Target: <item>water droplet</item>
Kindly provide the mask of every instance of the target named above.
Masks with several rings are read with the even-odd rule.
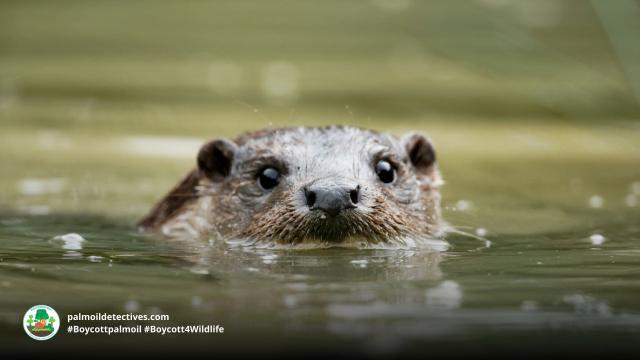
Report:
[[[63,249],[68,250],[83,250],[83,243],[87,241],[80,235],[76,233],[67,234],[56,236],[49,241],[52,243],[57,244],[61,244]]]
[[[600,196],[598,195],[594,195],[590,197],[589,202],[589,206],[593,208],[601,208],[604,204],[604,199]]]
[[[350,263],[357,267],[364,268],[366,268],[368,264],[368,260],[364,259],[360,260],[354,260],[350,261]]]
[[[473,208],[473,204],[471,201],[465,200],[458,200],[455,206],[457,210],[461,211],[465,211],[470,210]]]
[[[201,267],[194,267],[190,269],[190,271],[191,273],[199,275],[207,275],[209,274],[209,270]]]
[[[599,246],[603,244],[606,240],[606,239],[603,235],[599,234],[595,234],[591,235],[590,238],[589,238],[593,246]]]
[[[274,263],[278,256],[274,254],[270,254],[266,255],[263,255],[262,258],[264,264],[270,264]]]

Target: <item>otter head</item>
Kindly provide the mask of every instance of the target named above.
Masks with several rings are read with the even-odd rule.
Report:
[[[329,127],[325,128],[292,128],[251,133],[240,137],[234,142],[226,140],[214,140],[204,145],[198,156],[198,167],[202,178],[200,190],[202,198],[207,202],[205,208],[216,232],[226,238],[246,238],[258,241],[271,241],[281,243],[296,243],[313,240],[340,242],[350,238],[358,238],[373,242],[387,242],[408,237],[435,237],[440,235],[442,228],[438,187],[441,183],[433,145],[424,135],[414,133],[398,138],[387,134],[349,127]]]

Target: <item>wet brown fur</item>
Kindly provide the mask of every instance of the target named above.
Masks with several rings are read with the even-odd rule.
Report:
[[[338,241],[351,237],[361,237],[375,243],[403,237],[439,237],[442,232],[439,186],[440,176],[434,161],[432,148],[424,137],[413,135],[403,140],[407,150],[405,154],[395,154],[398,177],[396,187],[388,187],[366,182],[365,204],[335,219],[330,226],[315,213],[304,212],[299,205],[299,195],[306,182],[295,183],[266,195],[259,194],[253,177],[242,175],[252,166],[251,162],[236,164],[229,176],[217,178],[198,168],[189,172],[138,224],[142,227],[172,235],[171,226],[191,221],[196,217],[203,219],[192,223],[193,232],[202,235],[215,235],[225,238],[237,238],[273,241],[281,243],[295,243],[310,239]],[[274,155],[266,148],[271,147],[289,132],[317,131],[319,137],[326,136],[330,138],[337,132],[351,131],[356,136],[365,138],[385,135],[381,142],[387,141],[388,135],[365,130],[342,127],[298,128],[261,130],[241,135],[232,142],[239,148],[245,149],[248,158]],[[287,140],[298,141],[294,132]],[[267,142],[252,145],[257,140]],[[420,167],[420,161],[430,165]],[[401,139],[393,138],[397,143]],[[401,191],[401,196],[395,193]]]

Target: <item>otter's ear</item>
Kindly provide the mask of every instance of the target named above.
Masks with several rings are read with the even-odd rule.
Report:
[[[432,168],[436,161],[436,156],[434,148],[431,142],[424,136],[418,133],[409,133],[402,137],[401,141],[413,166],[420,172],[426,172]]]
[[[197,157],[197,162],[200,172],[212,180],[220,180],[229,175],[235,152],[237,147],[233,142],[223,139],[217,139],[206,143],[201,148]]]

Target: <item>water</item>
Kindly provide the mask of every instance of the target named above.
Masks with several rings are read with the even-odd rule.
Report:
[[[629,1],[613,7],[603,1],[327,1],[323,2],[269,1],[218,2],[148,1],[110,2],[61,0],[53,2],[0,1],[0,250],[0,352],[51,354],[77,350],[96,356],[112,351],[167,354],[282,353],[397,355],[415,352],[430,355],[556,355],[562,352],[598,356],[640,352],[640,132],[633,47],[635,25],[625,19],[635,13]],[[171,242],[138,232],[133,224],[194,164],[196,151],[205,139],[235,136],[246,130],[293,125],[328,125],[336,122],[400,134],[421,130],[433,139],[444,179],[443,195],[444,219],[461,232],[448,234],[448,251],[359,249],[260,249],[215,243]],[[219,324],[225,327],[225,334],[193,335],[67,335],[65,314],[96,313],[169,314],[163,325]],[[61,332],[51,340],[36,343],[23,333],[21,323],[24,312],[34,304],[49,304],[62,315]]]
[[[43,303],[54,307],[60,314],[125,313],[169,314],[170,320],[164,325],[219,324],[226,328],[225,335],[168,336],[158,345],[157,335],[101,337],[61,334],[55,346],[91,346],[108,343],[135,350],[139,342],[174,350],[195,351],[199,345],[215,346],[218,351],[264,352],[305,350],[359,352],[373,355],[396,354],[433,346],[435,354],[493,351],[513,347],[544,353],[550,349],[593,351],[606,345],[620,351],[638,351],[637,340],[640,333],[640,254],[638,214],[636,209],[599,224],[597,235],[586,229],[522,234],[497,233],[482,229],[490,243],[456,233],[447,237],[453,248],[443,253],[423,249],[379,250],[333,249],[315,250],[272,250],[215,243],[171,242],[138,232],[130,222],[107,217],[75,215],[30,216],[6,214],[1,219],[0,284],[2,290],[0,322],[2,337],[23,346],[32,341],[21,334],[20,319],[30,304]],[[243,348],[249,338],[257,347]],[[454,350],[462,343],[466,348]],[[72,231],[81,235],[65,235]]]
[[[606,125],[526,124],[505,127],[500,122],[460,125],[432,122],[426,126],[417,122],[409,128],[429,131],[435,140],[446,184],[443,189],[444,217],[455,230],[446,237],[451,248],[441,252],[424,249],[265,249],[218,242],[170,241],[139,232],[133,224],[192,165],[188,157],[152,156],[152,147],[140,154],[121,147],[94,149],[87,144],[98,136],[66,134],[70,148],[58,149],[23,148],[16,139],[4,143],[3,209],[0,218],[0,334],[17,349],[28,349],[34,345],[21,329],[21,318],[29,306],[42,303],[53,307],[63,316],[62,331],[69,325],[106,325],[94,322],[68,324],[64,315],[103,313],[167,314],[171,319],[159,325],[215,324],[225,327],[224,335],[59,335],[46,346],[56,349],[110,347],[132,351],[151,348],[161,352],[198,352],[213,346],[217,353],[260,353],[303,352],[384,355],[430,351],[433,355],[492,354],[501,351],[520,351],[541,356],[563,352],[593,354],[637,352],[640,333],[640,215],[640,185],[638,128],[623,121]],[[20,132],[18,138],[37,139],[41,133]],[[174,138],[156,137],[158,143],[175,144]]]

